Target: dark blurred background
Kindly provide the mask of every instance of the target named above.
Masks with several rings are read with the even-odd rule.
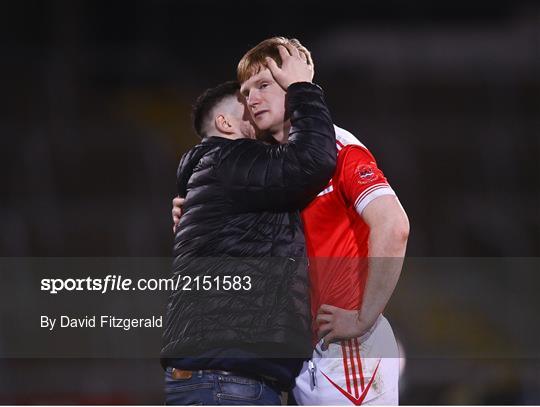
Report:
[[[0,114],[0,256],[170,256],[172,241],[170,207],[175,191],[175,171],[180,155],[197,142],[190,125],[190,105],[204,89],[235,77],[236,64],[245,51],[269,36],[280,35],[299,38],[312,52],[316,66],[315,81],[323,86],[336,124],[352,132],[373,152],[410,217],[409,257],[540,257],[540,5],[537,1],[394,0],[310,2],[219,1],[106,1],[76,0],[68,1],[16,0],[0,2],[0,80],[4,102]],[[57,403],[162,403],[160,370],[155,360],[5,360],[0,369],[0,402]],[[422,359],[408,361],[404,376],[402,402],[415,404],[540,403],[540,362],[536,358],[516,360],[483,360],[480,369],[466,380],[462,379],[478,361]],[[430,287],[420,277],[408,285],[428,292]],[[406,306],[405,297],[397,295],[391,305],[398,310]],[[540,277],[535,276],[522,285],[538,286]],[[540,329],[538,317],[530,322],[535,333]]]

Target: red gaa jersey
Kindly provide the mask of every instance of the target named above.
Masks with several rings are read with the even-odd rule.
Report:
[[[382,172],[377,166],[375,159],[363,144],[347,131],[335,126],[338,156],[335,174],[327,186],[302,212],[308,254],[310,261],[311,305],[313,320],[321,304],[328,304],[351,310],[360,308],[367,275],[367,263],[369,228],[360,215],[366,206],[375,198],[385,195],[395,195]]]

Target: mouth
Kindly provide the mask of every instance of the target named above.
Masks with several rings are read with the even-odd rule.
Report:
[[[263,114],[268,112],[267,110],[263,110],[261,111],[260,111],[254,114],[254,117],[257,118],[258,118]]]

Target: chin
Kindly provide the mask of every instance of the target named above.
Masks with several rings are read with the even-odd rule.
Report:
[[[270,130],[270,126],[267,124],[263,122],[261,123],[257,123],[257,128],[262,132],[266,132]]]

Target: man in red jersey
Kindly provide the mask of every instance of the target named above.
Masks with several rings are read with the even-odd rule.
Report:
[[[374,404],[393,405],[398,404],[399,355],[392,329],[382,313],[396,285],[401,271],[409,230],[408,219],[394,192],[370,152],[350,133],[336,126],[338,157],[336,171],[331,181],[302,213],[310,265],[311,299],[315,345],[312,359],[306,363],[296,382],[294,395],[298,403],[312,405]],[[309,63],[313,64],[309,51],[296,40],[274,37],[262,42],[246,53],[239,63],[237,71],[242,93],[255,124],[267,140],[285,143],[292,128],[284,110],[285,92],[272,77],[268,67],[279,66],[291,43]],[[173,203],[173,218],[176,222],[180,213],[180,202],[177,198]]]

